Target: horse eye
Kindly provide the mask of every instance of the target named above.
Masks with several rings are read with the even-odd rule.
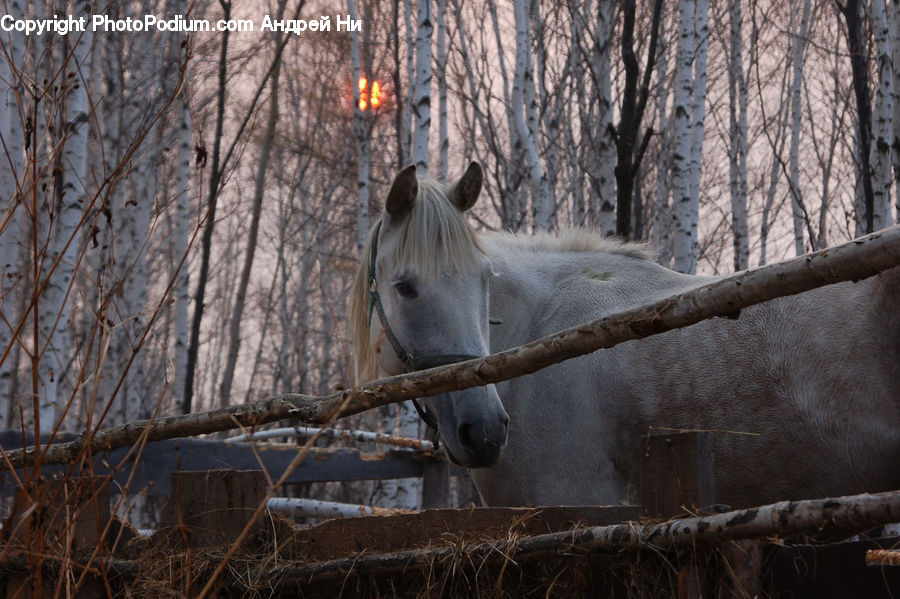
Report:
[[[418,297],[415,287],[407,280],[403,280],[398,282],[394,285],[396,289],[400,296],[409,299],[413,299]]]

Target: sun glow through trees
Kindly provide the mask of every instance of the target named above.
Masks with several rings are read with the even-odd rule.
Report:
[[[373,81],[370,88],[366,77],[360,77],[358,84],[360,92],[359,109],[365,111],[368,107],[377,108],[382,104],[382,90],[379,82]]]

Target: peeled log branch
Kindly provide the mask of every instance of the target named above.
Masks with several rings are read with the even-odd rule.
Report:
[[[71,442],[41,448],[44,465],[75,462],[88,446],[93,453],[130,446],[144,438],[153,441],[256,426],[289,418],[312,424],[325,424],[333,417],[344,417],[384,405],[503,381],[534,372],[563,361],[622,343],[690,325],[719,315],[733,315],[744,308],[780,297],[801,293],[821,286],[846,281],[858,281],[900,264],[900,226],[895,226],[840,245],[786,261],[734,274],[675,296],[574,327],[518,347],[482,358],[371,382],[363,386],[319,397],[296,394],[283,394],[260,401],[207,412],[140,421],[99,431]],[[34,460],[34,447],[6,452],[5,466],[19,467]]]
[[[383,577],[418,566],[433,564],[475,563],[483,567],[486,560],[501,564],[505,559],[517,563],[562,554],[581,553],[608,554],[645,549],[664,550],[732,540],[815,532],[823,530],[852,533],[900,519],[900,490],[876,495],[866,494],[827,499],[779,502],[760,507],[703,517],[676,519],[657,524],[628,523],[584,528],[523,538],[516,541],[494,541],[476,544],[463,549],[456,545],[375,555],[364,555],[299,566],[284,566],[255,575],[281,581],[294,580],[310,583],[325,583],[344,579],[349,575],[365,577]]]

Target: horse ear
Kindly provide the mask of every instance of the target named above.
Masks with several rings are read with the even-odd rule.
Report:
[[[385,209],[390,218],[398,221],[405,217],[413,208],[418,192],[418,185],[415,165],[411,165],[400,172],[395,178],[392,184],[386,200]]]
[[[482,187],[484,176],[482,166],[477,162],[473,161],[453,188],[450,198],[453,203],[462,213],[469,209],[475,204]]]

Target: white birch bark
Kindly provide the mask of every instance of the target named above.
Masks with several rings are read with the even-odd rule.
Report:
[[[448,168],[449,139],[448,132],[447,83],[446,71],[447,63],[446,26],[447,0],[437,0],[437,55],[438,103],[439,131],[438,135],[439,149],[439,178],[442,182],[447,180]]]
[[[870,161],[872,173],[873,201],[873,230],[880,230],[892,224],[891,211],[891,165],[894,108],[893,71],[893,48],[895,24],[892,13],[892,6],[886,6],[885,0],[872,0],[869,13],[872,23],[872,28],[875,45],[875,65],[878,77],[873,106],[872,141],[870,152]]]
[[[749,267],[749,231],[747,209],[747,88],[743,68],[743,45],[741,0],[729,0],[730,38],[729,90],[730,140],[729,154],[734,264],[734,270],[743,270]]]
[[[888,12],[890,16],[892,52],[893,104],[892,163],[895,178],[900,179],[900,2],[893,2],[888,5]],[[900,185],[894,185],[895,222],[900,222]]]
[[[597,195],[591,198],[589,205],[589,212],[593,217],[590,221],[597,226],[604,235],[614,235],[616,227],[615,205],[616,195],[614,170],[617,159],[617,149],[613,124],[613,106],[611,80],[611,58],[615,3],[608,0],[600,0],[597,10],[598,18],[595,43],[592,53],[592,66],[593,76],[598,85],[597,94],[597,139],[596,162],[592,163],[593,192]]]
[[[527,210],[525,194],[520,191],[522,180],[527,176],[523,157],[523,144],[519,137],[516,112],[505,57],[508,45],[506,38],[502,33],[495,0],[488,0],[487,5],[491,20],[493,36],[497,51],[499,70],[501,76],[508,137],[508,151],[506,155],[504,175],[505,192],[502,198],[502,215],[504,228],[515,231],[520,229],[524,223]],[[492,94],[488,85],[485,95]],[[495,146],[499,147],[499,143],[495,142]]]
[[[0,149],[0,197],[8,202],[0,210],[0,310],[6,317],[0,324],[0,427],[10,428],[10,423],[6,422],[12,403],[13,380],[15,375],[12,327],[18,324],[17,294],[11,291],[19,276],[19,254],[21,226],[22,199],[18,192],[19,179],[24,175],[24,142],[19,100],[21,91],[20,72],[23,67],[26,41],[24,33],[12,31],[8,33],[1,33],[8,56],[0,56],[0,130],[0,140],[5,150]],[[25,15],[23,0],[9,0],[9,14],[16,20],[21,20]]]
[[[672,135],[668,113],[669,80],[668,55],[669,45],[665,26],[666,18],[660,17],[658,43],[660,48],[657,66],[657,83],[656,83],[659,155],[656,167],[656,181],[654,218],[651,237],[651,244],[656,254],[658,263],[668,267],[672,257],[672,212],[669,200],[671,188]]]
[[[407,165],[413,161],[412,152],[413,108],[415,100],[416,73],[415,66],[415,36],[413,28],[412,0],[403,0],[405,25],[406,51],[408,89],[402,116],[403,130],[405,134],[403,163]]]
[[[369,225],[369,153],[365,119],[365,113],[360,106],[360,92],[361,70],[359,32],[353,31],[351,35],[351,60],[353,73],[354,105],[354,114],[353,127],[357,161],[357,232],[356,239],[357,255],[361,255],[368,231]],[[358,19],[354,0],[347,0],[348,12],[352,20]]]
[[[679,0],[679,35],[676,58],[675,86],[673,112],[674,149],[672,165],[673,187],[674,238],[673,249],[674,267],[677,271],[692,274],[696,272],[697,254],[697,206],[692,199],[691,186],[692,116],[692,98],[693,94],[692,71],[694,56],[694,14],[695,2],[691,0]]]
[[[187,364],[187,350],[189,339],[189,329],[188,308],[190,300],[189,287],[189,270],[187,260],[189,233],[189,223],[193,222],[190,208],[191,204],[190,172],[191,166],[192,132],[189,99],[187,93],[187,83],[185,81],[181,92],[179,112],[178,147],[176,170],[174,255],[175,267],[181,262],[181,268],[176,274],[174,316],[174,354],[176,413],[183,413]]]
[[[45,259],[46,268],[42,274],[49,279],[45,292],[41,297],[38,324],[43,350],[39,365],[39,429],[42,434],[53,430],[62,408],[62,398],[58,393],[63,372],[71,357],[71,340],[68,328],[69,301],[77,254],[77,229],[86,196],[89,108],[87,87],[90,77],[90,51],[93,33],[89,30],[69,38],[73,46],[65,71],[69,87],[65,110],[65,139],[62,158],[61,189],[59,212],[52,228],[48,255]],[[80,0],[74,6],[74,15],[90,17],[91,8],[87,0]],[[49,266],[58,263],[51,274]]]
[[[530,62],[529,21],[525,0],[515,0],[516,48],[516,58],[512,97],[516,128],[517,133],[525,153],[532,192],[534,215],[533,226],[535,230],[546,230],[549,226],[549,203],[547,179],[539,157],[536,140],[528,123],[526,100],[529,88],[534,94],[534,83],[528,63]]]
[[[430,110],[432,69],[432,45],[433,21],[432,0],[418,0],[417,9],[417,23],[415,53],[415,94],[412,109],[414,121],[412,156],[419,178],[428,176],[429,150],[429,135],[431,120]]]
[[[587,165],[586,157],[594,155],[594,149],[586,147],[589,145],[585,123],[579,122],[586,113],[584,96],[585,74],[582,46],[585,35],[585,19],[580,0],[573,0],[570,4],[570,12],[572,23],[572,37],[570,49],[570,68],[572,72],[570,100],[574,100],[573,105],[568,112],[569,137],[577,166],[573,178],[572,214],[571,225],[582,228],[586,223],[586,204],[584,194],[584,169]],[[575,127],[580,127],[581,143],[576,142]]]
[[[117,347],[124,367],[126,367],[122,417],[126,422],[149,417],[156,399],[147,386],[147,352],[140,350],[146,324],[144,313],[148,296],[149,274],[147,258],[151,219],[156,203],[158,162],[162,154],[159,124],[152,124],[144,130],[139,129],[142,119],[134,119],[133,115],[159,110],[161,104],[157,86],[165,87],[158,52],[153,51],[154,39],[150,36],[139,36],[132,48],[135,59],[133,78],[128,82],[126,101],[130,120],[125,127],[133,144],[141,135],[144,139],[138,149],[137,167],[130,174],[131,185],[126,187],[123,204],[118,207],[117,219],[122,218],[123,229],[117,241],[117,271],[122,280],[122,296],[118,306],[124,338],[120,337]],[[146,0],[139,9],[146,14],[152,9]],[[126,365],[133,354],[131,365]]]
[[[799,162],[800,164],[799,145],[802,112],[801,99],[801,92],[803,80],[803,64],[809,26],[810,0],[804,0],[799,23],[794,30],[792,49],[791,117],[791,134],[789,164],[789,182],[791,194],[793,233],[795,253],[799,256],[805,254],[803,202],[800,183]]]
[[[541,190],[541,196],[544,225],[544,229],[555,229],[557,225],[557,182],[561,168],[559,158],[561,141],[560,136],[560,122],[566,101],[563,91],[566,87],[565,82],[571,72],[570,67],[571,60],[567,60],[558,80],[548,83],[548,69],[552,68],[552,59],[548,59],[548,27],[544,22],[539,2],[533,2],[531,18],[538,41],[534,44],[536,56],[535,70],[539,93],[540,110],[538,132],[534,138],[542,141],[543,171],[545,175]],[[532,109],[537,118],[537,105],[533,105]]]
[[[694,266],[692,272],[696,272],[696,262],[698,258],[698,238],[697,222],[699,214],[700,185],[702,170],[707,90],[708,20],[709,0],[696,0],[694,16],[694,76],[692,96],[691,155],[690,162],[690,187],[693,236],[692,251]]]

